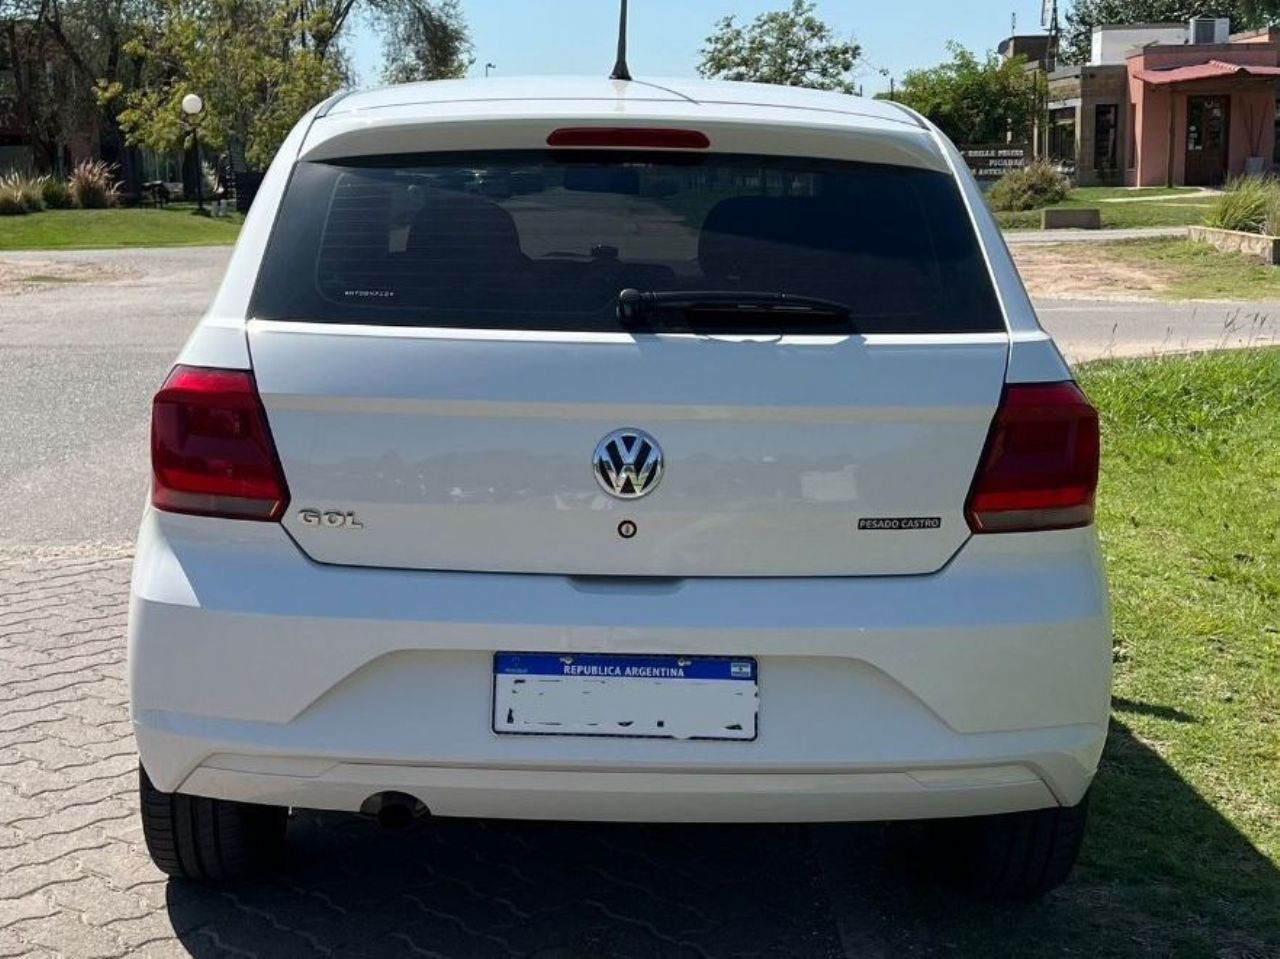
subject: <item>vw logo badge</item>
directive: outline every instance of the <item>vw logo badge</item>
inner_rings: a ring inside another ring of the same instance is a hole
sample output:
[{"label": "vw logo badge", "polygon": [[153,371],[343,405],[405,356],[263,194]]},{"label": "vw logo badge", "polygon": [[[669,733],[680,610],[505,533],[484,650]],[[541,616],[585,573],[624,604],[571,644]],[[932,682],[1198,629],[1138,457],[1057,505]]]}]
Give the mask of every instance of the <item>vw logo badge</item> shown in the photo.
[{"label": "vw logo badge", "polygon": [[593,459],[593,469],[598,483],[605,492],[620,499],[637,499],[651,492],[660,482],[664,468],[663,454],[656,440],[643,430],[629,428],[616,430],[603,438],[596,447]]}]

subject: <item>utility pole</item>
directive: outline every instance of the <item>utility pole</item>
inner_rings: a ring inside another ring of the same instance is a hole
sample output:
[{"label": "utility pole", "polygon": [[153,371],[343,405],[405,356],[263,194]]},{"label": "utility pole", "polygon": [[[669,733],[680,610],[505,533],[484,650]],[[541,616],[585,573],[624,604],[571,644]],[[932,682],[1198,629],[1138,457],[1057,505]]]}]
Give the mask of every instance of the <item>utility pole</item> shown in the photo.
[{"label": "utility pole", "polygon": [[1049,159],[1049,146],[1050,128],[1048,79],[1050,73],[1057,69],[1059,38],[1060,29],[1057,0],[1042,0],[1040,28],[1047,30],[1049,39],[1043,62],[1043,87],[1037,90],[1037,106],[1035,118],[1035,133],[1037,142],[1033,144],[1036,156],[1040,159]]},{"label": "utility pole", "polygon": [[1043,0],[1041,22],[1042,28],[1048,29],[1049,37],[1049,42],[1046,60],[1046,72],[1051,72],[1057,68],[1059,37],[1060,30],[1057,0]]}]

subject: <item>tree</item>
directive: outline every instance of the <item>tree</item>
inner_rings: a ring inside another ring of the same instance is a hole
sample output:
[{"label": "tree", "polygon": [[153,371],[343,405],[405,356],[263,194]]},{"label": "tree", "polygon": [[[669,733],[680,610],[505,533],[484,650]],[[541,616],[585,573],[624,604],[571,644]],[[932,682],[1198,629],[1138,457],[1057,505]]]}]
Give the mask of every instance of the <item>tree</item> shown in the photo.
[{"label": "tree", "polygon": [[807,87],[853,93],[853,72],[861,56],[861,48],[856,42],[839,40],[832,29],[814,14],[815,4],[809,0],[792,0],[790,8],[758,15],[748,26],[740,26],[732,15],[717,21],[714,34],[706,38],[698,70],[703,77]]},{"label": "tree", "polygon": [[1002,142],[1010,132],[1016,140],[1028,137],[1035,110],[1035,78],[1025,70],[1025,59],[1015,58],[1005,61],[991,52],[981,61],[971,52],[954,41],[946,45],[952,59],[933,68],[908,71],[895,99],[913,108],[935,123],[955,142],[965,144]]},{"label": "tree", "polygon": [[150,15],[159,0],[0,0],[0,60],[9,62],[18,115],[33,146],[36,168],[42,171],[56,167],[58,145],[70,138],[101,134],[112,160],[120,164],[125,180],[132,180],[132,167],[115,107],[100,104],[94,95],[95,82],[127,86],[135,80],[140,64],[125,48],[140,22]]},{"label": "tree", "polygon": [[41,51],[51,45],[43,25],[29,20],[10,16],[0,19],[0,63],[7,67],[9,75],[3,89],[4,126],[21,129],[31,146],[35,169],[41,170],[51,169],[57,161],[57,150],[64,131],[73,125],[65,104],[55,91],[65,76],[66,70],[55,67]]},{"label": "tree", "polygon": [[57,166],[59,145],[71,140],[102,152],[136,192],[132,146],[145,146],[163,152],[189,145],[191,130],[179,107],[185,93],[199,92],[207,107],[199,120],[201,141],[216,149],[234,140],[243,146],[251,164],[265,165],[298,117],[349,79],[342,40],[361,13],[386,28],[387,77],[393,81],[462,75],[470,63],[468,34],[457,0],[0,0],[0,62],[9,67],[8,90],[40,171]]},{"label": "tree", "polygon": [[424,0],[399,0],[393,3],[383,1],[375,9],[375,18],[384,32],[383,48],[384,58],[383,78],[389,83],[456,78],[463,76],[473,62],[469,33],[457,0],[441,0],[437,4]]},{"label": "tree", "polygon": [[295,122],[311,107],[350,80],[340,40],[358,2],[364,2],[367,13],[387,29],[388,78],[394,81],[461,75],[469,64],[467,31],[455,0],[202,0],[162,0],[161,14],[132,40],[127,49],[145,65],[144,79],[129,90],[120,84],[100,86],[102,102],[119,104],[119,116],[131,142],[164,152],[190,144],[191,126],[180,109],[183,95],[199,92],[206,106],[198,121],[201,142],[214,150],[234,142],[242,146],[250,166],[265,167]]},{"label": "tree", "polygon": [[214,150],[235,141],[241,144],[251,165],[266,165],[294,122],[315,103],[333,93],[344,80],[344,67],[335,50],[332,8],[311,9],[301,0],[166,0],[160,17],[126,46],[146,66],[144,81],[128,91],[118,84],[105,84],[99,89],[103,103],[119,105],[119,119],[131,142],[165,152],[190,144],[191,128],[180,107],[186,93],[199,93],[206,106],[197,121],[202,142]]},{"label": "tree", "polygon": [[1276,0],[1075,0],[1066,14],[1061,38],[1060,60],[1064,63],[1085,63],[1090,59],[1092,31],[1095,26],[1111,24],[1184,22],[1196,16],[1230,17],[1233,30],[1252,29],[1266,25],[1280,15],[1280,2]]}]

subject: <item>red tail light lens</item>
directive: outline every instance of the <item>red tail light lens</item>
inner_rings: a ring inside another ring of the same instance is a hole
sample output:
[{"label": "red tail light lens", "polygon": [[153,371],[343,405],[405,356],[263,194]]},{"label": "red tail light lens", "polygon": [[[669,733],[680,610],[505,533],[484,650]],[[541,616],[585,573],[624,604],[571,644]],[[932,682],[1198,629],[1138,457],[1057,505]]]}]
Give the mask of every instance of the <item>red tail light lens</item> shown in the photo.
[{"label": "red tail light lens", "polygon": [[288,503],[288,492],[252,372],[177,366],[153,400],[151,440],[153,476],[152,503],[158,509],[173,512],[272,522],[281,518]]},{"label": "red tail light lens", "polygon": [[986,533],[1060,529],[1085,526],[1093,522],[1100,450],[1098,415],[1074,382],[1007,386],[993,423],[967,505],[966,516],[973,533]]},{"label": "red tail light lens", "polygon": [[555,129],[547,138],[547,144],[552,147],[579,148],[622,147],[664,149],[706,149],[710,147],[710,141],[706,134],[699,131],[667,128],[636,128],[583,127]]}]

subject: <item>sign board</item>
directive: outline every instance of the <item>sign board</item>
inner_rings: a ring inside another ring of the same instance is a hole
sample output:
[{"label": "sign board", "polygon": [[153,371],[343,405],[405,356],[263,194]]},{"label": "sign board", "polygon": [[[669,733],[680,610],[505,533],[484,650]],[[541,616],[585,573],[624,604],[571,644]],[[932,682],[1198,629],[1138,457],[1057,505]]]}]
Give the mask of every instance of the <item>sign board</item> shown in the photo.
[{"label": "sign board", "polygon": [[1045,30],[1050,30],[1054,27],[1056,19],[1056,0],[1042,0],[1041,21],[1041,27]]},{"label": "sign board", "polygon": [[997,180],[1008,172],[1025,167],[1029,162],[1031,152],[1028,145],[1019,143],[973,145],[960,147],[960,151],[975,178],[981,182]]}]

